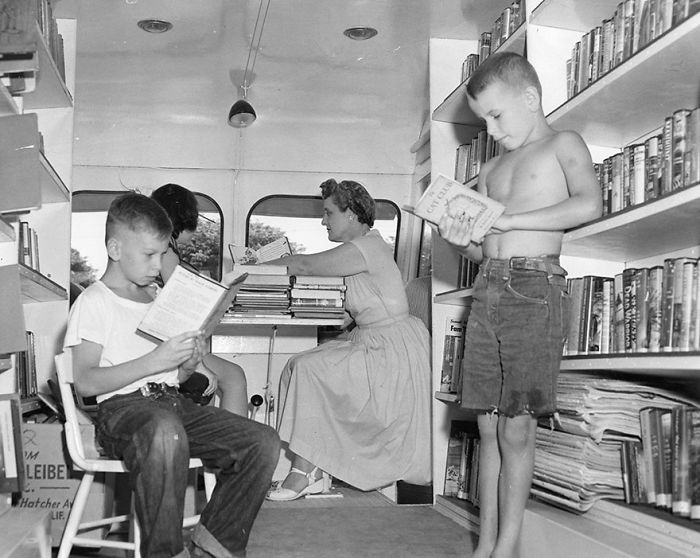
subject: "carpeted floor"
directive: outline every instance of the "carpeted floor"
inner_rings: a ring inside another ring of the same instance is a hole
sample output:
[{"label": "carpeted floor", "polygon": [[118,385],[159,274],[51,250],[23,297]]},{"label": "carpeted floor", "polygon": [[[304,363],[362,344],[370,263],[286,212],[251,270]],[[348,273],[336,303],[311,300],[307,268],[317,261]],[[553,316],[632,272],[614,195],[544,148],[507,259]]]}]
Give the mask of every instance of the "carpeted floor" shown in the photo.
[{"label": "carpeted floor", "polygon": [[456,523],[433,510],[431,506],[391,505],[393,506],[369,507],[352,506],[321,508],[291,508],[287,509],[262,507],[252,532],[248,547],[247,558],[428,558],[457,557],[466,558],[471,555],[473,544],[470,534]]}]

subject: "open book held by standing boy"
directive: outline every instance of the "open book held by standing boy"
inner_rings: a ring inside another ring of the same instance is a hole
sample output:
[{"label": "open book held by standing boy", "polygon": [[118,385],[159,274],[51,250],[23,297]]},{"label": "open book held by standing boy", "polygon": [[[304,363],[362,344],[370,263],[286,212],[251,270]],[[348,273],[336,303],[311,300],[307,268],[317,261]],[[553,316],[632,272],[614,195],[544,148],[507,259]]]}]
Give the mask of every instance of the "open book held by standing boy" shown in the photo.
[{"label": "open book held by standing boy", "polygon": [[533,474],[537,418],[556,412],[556,385],[568,317],[568,295],[566,291],[566,272],[559,264],[563,231],[601,216],[602,202],[589,151],[579,134],[571,131],[555,131],[548,125],[541,105],[542,91],[536,71],[524,57],[508,52],[491,54],[473,73],[465,87],[470,109],[485,122],[489,134],[502,146],[501,154],[482,164],[476,189],[506,207],[481,244],[475,241],[475,221],[459,207],[450,207],[439,223],[439,234],[465,256],[481,265],[473,290],[473,301],[467,326],[463,367],[462,407],[475,411],[481,440],[479,469],[480,537],[473,558],[513,558],[518,556],[520,532]]}]

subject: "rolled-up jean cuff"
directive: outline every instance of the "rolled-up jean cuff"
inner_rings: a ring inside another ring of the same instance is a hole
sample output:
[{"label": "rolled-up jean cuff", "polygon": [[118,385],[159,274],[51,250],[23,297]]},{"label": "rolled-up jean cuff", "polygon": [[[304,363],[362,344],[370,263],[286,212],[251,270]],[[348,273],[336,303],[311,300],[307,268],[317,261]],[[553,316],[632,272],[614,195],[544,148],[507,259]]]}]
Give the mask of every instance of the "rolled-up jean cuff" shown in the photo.
[{"label": "rolled-up jean cuff", "polygon": [[245,558],[246,554],[245,549],[232,553],[220,544],[218,540],[200,523],[196,525],[193,531],[192,538],[193,543],[210,554],[217,558]]}]

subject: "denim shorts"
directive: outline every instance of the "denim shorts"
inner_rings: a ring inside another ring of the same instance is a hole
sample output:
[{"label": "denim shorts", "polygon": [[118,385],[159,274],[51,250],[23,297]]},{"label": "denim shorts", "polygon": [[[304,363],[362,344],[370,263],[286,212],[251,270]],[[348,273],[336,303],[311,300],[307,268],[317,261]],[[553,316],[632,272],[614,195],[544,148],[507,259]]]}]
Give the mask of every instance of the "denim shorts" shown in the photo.
[{"label": "denim shorts", "polygon": [[463,374],[462,407],[479,412],[496,412],[511,417],[526,414],[538,417],[556,412],[556,387],[569,313],[569,297],[566,284],[566,272],[559,264],[559,256],[540,256],[501,260],[486,258],[482,263],[474,285],[472,306],[467,326],[462,374]]}]

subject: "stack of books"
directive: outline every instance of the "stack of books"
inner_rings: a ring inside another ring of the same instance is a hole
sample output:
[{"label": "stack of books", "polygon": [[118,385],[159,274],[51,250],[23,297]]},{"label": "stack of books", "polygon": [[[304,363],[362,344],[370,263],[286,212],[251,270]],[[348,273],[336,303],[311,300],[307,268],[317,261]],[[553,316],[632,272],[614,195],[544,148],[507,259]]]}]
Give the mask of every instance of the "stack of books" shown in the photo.
[{"label": "stack of books", "polygon": [[290,297],[290,309],[295,318],[343,318],[345,313],[345,295],[346,287],[343,277],[331,276],[293,276]]},{"label": "stack of books", "polygon": [[[605,378],[586,374],[568,373],[559,377],[557,393],[558,409],[557,420],[552,423],[542,423],[538,426],[532,494],[545,501],[578,512],[584,512],[591,508],[598,499],[605,498],[630,501],[629,476],[629,458],[625,459],[626,450],[643,442],[643,430],[640,418],[645,408],[652,407],[669,411],[679,405],[690,408],[697,408],[699,402],[683,395],[681,386],[668,385],[668,389],[662,389],[644,381],[630,381],[611,377]],[[647,445],[642,451],[651,451]]]},{"label": "stack of books", "polygon": [[287,317],[291,318],[289,301],[291,282],[287,267],[282,265],[268,264],[248,265],[234,264],[234,270],[237,274],[248,273],[248,276],[238,292],[233,304],[227,312],[226,316],[241,317]]}]

